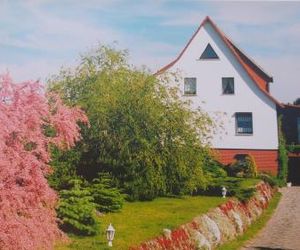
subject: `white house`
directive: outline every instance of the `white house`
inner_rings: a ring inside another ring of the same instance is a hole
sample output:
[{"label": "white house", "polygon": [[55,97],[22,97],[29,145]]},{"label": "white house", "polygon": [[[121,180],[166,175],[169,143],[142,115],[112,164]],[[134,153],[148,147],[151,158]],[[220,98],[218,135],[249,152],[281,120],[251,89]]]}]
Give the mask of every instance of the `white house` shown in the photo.
[{"label": "white house", "polygon": [[206,111],[213,117],[217,116],[223,123],[223,130],[219,130],[214,137],[212,141],[212,145],[217,151],[221,162],[227,164],[231,162],[240,155],[250,154],[254,157],[260,171],[270,172],[276,174],[278,167],[278,137],[277,116],[276,107],[281,105],[278,101],[271,96],[269,90],[269,85],[273,80],[271,76],[267,73],[234,44],[214,23],[209,17],[206,17],[182,51],[176,59],[161,69],[155,74],[159,75],[166,71],[181,72],[182,80],[179,85],[182,92],[182,98],[191,99],[193,108],[200,107]]}]

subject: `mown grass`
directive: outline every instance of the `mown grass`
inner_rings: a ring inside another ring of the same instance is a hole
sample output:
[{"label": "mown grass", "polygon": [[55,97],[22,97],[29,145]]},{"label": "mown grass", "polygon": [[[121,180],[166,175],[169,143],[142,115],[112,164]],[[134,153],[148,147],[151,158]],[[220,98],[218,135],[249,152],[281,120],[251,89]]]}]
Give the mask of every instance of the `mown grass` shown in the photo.
[{"label": "mown grass", "polygon": [[125,250],[132,246],[140,243],[147,239],[155,237],[161,234],[163,229],[166,228],[172,229],[193,219],[197,215],[205,213],[210,209],[219,205],[226,201],[222,198],[218,197],[196,196],[194,197],[170,198],[159,198],[152,201],[144,202],[126,202],[120,212],[107,214],[100,218],[101,227],[101,231],[98,235],[91,237],[70,236],[72,242],[68,245],[59,245],[54,249],[59,250],[68,250],[107,249],[106,244],[105,231],[110,222],[112,223],[116,230],[115,240],[114,240],[112,249],[116,249]]},{"label": "mown grass", "polygon": [[218,248],[218,250],[235,250],[239,249],[243,246],[244,246],[246,242],[252,238],[264,227],[267,222],[271,217],[277,206],[280,200],[281,196],[282,195],[278,192],[277,192],[271,201],[268,207],[263,213],[260,218],[251,225],[244,234],[238,237],[234,240],[227,243],[226,243]]},{"label": "mown grass", "polygon": [[[56,246],[56,250],[88,250],[108,249],[106,240],[105,231],[110,222],[112,223],[116,230],[115,239],[113,243],[114,247],[109,249],[127,250],[131,245],[136,245],[146,240],[157,236],[161,234],[163,229],[166,228],[172,229],[184,223],[191,221],[194,217],[207,212],[210,209],[216,207],[226,201],[221,197],[221,188],[220,190],[220,196],[200,196],[176,198],[159,198],[152,201],[140,202],[126,202],[120,212],[106,214],[99,218],[100,222],[100,233],[93,237],[69,235],[71,242],[70,244],[61,244]],[[257,179],[242,179],[240,184],[242,188],[253,187],[261,180]]]},{"label": "mown grass", "polygon": [[250,178],[248,179],[242,179],[241,183],[240,184],[240,188],[245,188],[254,187],[260,182],[262,181],[260,179]]}]

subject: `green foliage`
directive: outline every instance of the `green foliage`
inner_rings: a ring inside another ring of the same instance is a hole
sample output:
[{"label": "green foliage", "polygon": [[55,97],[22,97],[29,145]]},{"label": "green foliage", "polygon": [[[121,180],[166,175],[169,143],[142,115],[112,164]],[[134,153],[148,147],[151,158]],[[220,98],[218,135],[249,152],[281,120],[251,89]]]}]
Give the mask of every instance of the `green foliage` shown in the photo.
[{"label": "green foliage", "polygon": [[63,190],[59,192],[60,198],[59,205],[57,209],[57,214],[61,221],[61,226],[62,230],[76,234],[83,235],[95,235],[98,231],[99,226],[97,222],[95,205],[93,202],[93,198],[88,190],[81,187],[81,180],[73,180],[74,187],[69,190]]},{"label": "green foliage", "polygon": [[254,197],[255,191],[256,193],[256,189],[255,187],[251,187],[249,188],[243,188],[235,190],[234,191],[234,196],[240,200],[240,201],[245,202],[251,198],[253,195]]},{"label": "green foliage", "polygon": [[130,200],[150,200],[157,196],[172,194],[178,195],[192,193],[196,190],[205,188],[208,180],[203,171],[210,154],[205,143],[211,134],[213,124],[208,115],[200,110],[191,111],[189,102],[181,101],[177,88],[169,88],[167,83],[177,77],[166,75],[159,79],[147,71],[134,68],[127,63],[127,52],[115,50],[114,48],[101,46],[100,48],[82,57],[81,63],[74,71],[68,70],[63,71],[50,81],[50,89],[60,93],[66,102],[72,105],[79,105],[86,111],[91,125],[90,128],[82,127],[83,139],[80,146],[80,161],[76,164],[77,172],[81,175],[90,180],[94,179],[99,172],[110,172],[118,188],[126,191]]},{"label": "green foliage", "polygon": [[123,204],[123,196],[119,191],[117,188],[113,187],[113,184],[110,175],[107,173],[101,173],[98,178],[95,178],[89,188],[95,204],[98,211],[103,212],[113,212],[117,211],[121,209]]},{"label": "green foliage", "polygon": [[103,229],[106,229],[109,224],[112,223],[116,230],[116,235],[113,244],[113,248],[107,247],[107,242],[105,234],[105,230],[101,230],[96,236],[90,237],[83,237],[71,235],[71,242],[69,246],[64,245],[54,248],[57,250],[100,250],[107,250],[112,249],[123,250],[130,249],[133,245],[137,245],[149,239],[156,237],[161,234],[163,228],[175,229],[181,225],[190,221],[197,216],[206,213],[210,210],[225,202],[227,200],[220,197],[196,196],[185,196],[178,198],[170,198],[162,197],[149,201],[125,202],[121,211],[117,213],[109,213],[102,217],[101,218],[101,224]]},{"label": "green foliage", "polygon": [[283,185],[285,185],[287,181],[288,171],[288,152],[286,148],[286,143],[282,130],[282,117],[279,117],[278,121],[279,131],[279,146],[278,150],[279,154],[279,164],[278,179],[280,180],[280,184]]},{"label": "green foliage", "polygon": [[267,174],[259,174],[258,178],[259,177],[262,180],[267,183],[272,187],[275,187],[280,185],[280,181],[277,179],[278,178]]},{"label": "green foliage", "polygon": [[245,201],[252,197],[256,191],[255,186],[258,182],[256,179],[249,179],[230,177],[226,177],[224,178],[214,178],[209,184],[206,190],[202,191],[200,191],[200,194],[203,194],[215,196],[221,196],[222,188],[224,186],[227,190],[227,196],[233,196],[237,198],[242,201]]},{"label": "green foliage", "polygon": [[228,172],[230,176],[248,178],[255,178],[257,175],[257,167],[254,158],[250,155],[246,155],[244,159],[241,159],[237,160],[230,165],[228,167]]},{"label": "green foliage", "polygon": [[296,152],[300,152],[300,145],[298,144],[293,144],[289,145],[286,145],[286,148],[288,152],[292,152],[292,153]]},{"label": "green foliage", "polygon": [[56,147],[51,147],[51,167],[53,168],[53,172],[52,174],[48,176],[48,181],[51,187],[59,191],[59,190],[70,189],[72,186],[72,180],[78,178],[77,175],[76,164],[78,164],[80,157],[80,153],[78,150],[74,149],[67,151],[63,151],[59,149]]},{"label": "green foliage", "polygon": [[205,173],[213,178],[224,178],[228,176],[226,170],[226,166],[225,166],[219,162],[212,158],[210,159],[208,159],[206,164],[204,165],[204,169]]},{"label": "green foliage", "polygon": [[258,174],[257,167],[254,157],[251,155],[247,155],[245,159],[246,163],[247,169],[245,172],[245,177],[249,178],[253,178],[257,177]]}]

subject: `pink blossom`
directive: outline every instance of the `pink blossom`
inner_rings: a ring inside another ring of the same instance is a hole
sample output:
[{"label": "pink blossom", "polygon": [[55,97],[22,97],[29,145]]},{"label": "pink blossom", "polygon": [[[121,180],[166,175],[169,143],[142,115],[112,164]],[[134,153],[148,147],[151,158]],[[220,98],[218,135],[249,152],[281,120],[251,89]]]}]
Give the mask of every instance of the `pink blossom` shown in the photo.
[{"label": "pink blossom", "polygon": [[[80,130],[76,121],[87,122],[87,118],[79,108],[70,108],[64,105],[58,96],[52,95],[46,96],[40,83],[31,81],[18,84],[13,84],[11,77],[7,74],[0,76],[0,189],[0,249],[25,249],[51,249],[55,240],[61,240],[64,236],[57,226],[55,208],[57,200],[56,194],[49,186],[45,177],[50,171],[49,161],[50,159],[49,144],[53,144],[67,148],[72,147],[80,137]],[[50,138],[45,135],[45,126],[50,126],[56,129],[56,135]]]}]

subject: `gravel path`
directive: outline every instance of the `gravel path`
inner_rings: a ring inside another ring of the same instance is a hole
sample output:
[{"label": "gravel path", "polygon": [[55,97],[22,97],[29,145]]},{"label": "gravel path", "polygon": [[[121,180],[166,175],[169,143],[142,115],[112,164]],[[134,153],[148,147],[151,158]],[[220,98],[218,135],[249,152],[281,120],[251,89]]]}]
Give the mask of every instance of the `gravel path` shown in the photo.
[{"label": "gravel path", "polygon": [[291,187],[289,188],[283,188],[279,191],[283,194],[280,202],[272,217],[268,222],[262,231],[252,240],[248,242],[241,250],[256,250],[260,249],[266,250],[270,249],[285,250],[300,250],[300,187]]}]

